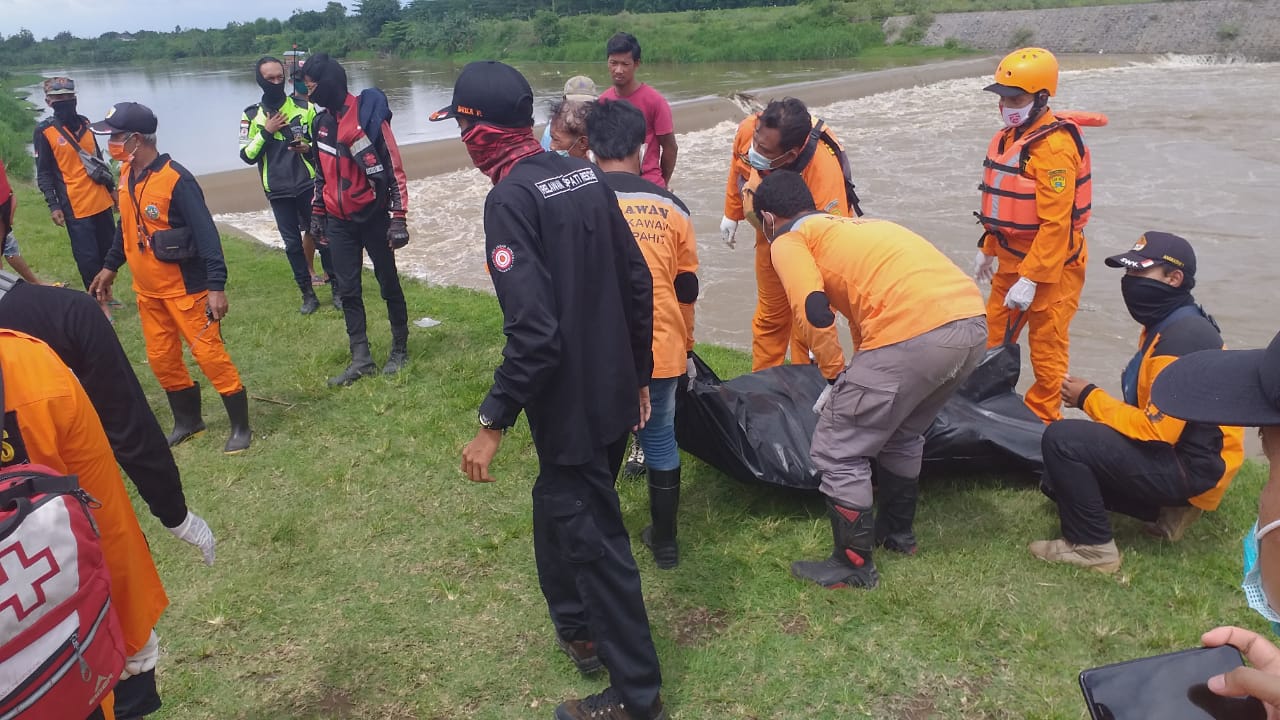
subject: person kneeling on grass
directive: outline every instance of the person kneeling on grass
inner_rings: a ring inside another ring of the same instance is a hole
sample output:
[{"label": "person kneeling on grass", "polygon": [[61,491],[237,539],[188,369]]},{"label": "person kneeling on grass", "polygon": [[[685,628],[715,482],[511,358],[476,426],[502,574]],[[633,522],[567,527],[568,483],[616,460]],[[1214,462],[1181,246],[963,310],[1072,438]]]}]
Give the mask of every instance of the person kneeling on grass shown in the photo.
[{"label": "person kneeling on grass", "polygon": [[1243,460],[1243,429],[1200,422],[1187,422],[1168,415],[1150,398],[1152,385],[1163,370],[1181,356],[1201,350],[1218,350],[1224,345],[1216,323],[1196,304],[1191,292],[1195,284],[1196,257],[1188,240],[1168,233],[1149,231],[1126,253],[1106,258],[1107,266],[1126,269],[1120,289],[1129,313],[1142,327],[1138,350],[1122,374],[1122,398],[1115,398],[1090,382],[1067,375],[1060,391],[1065,404],[1082,409],[1092,420],[1060,420],[1048,426],[1041,441],[1045,468],[1042,490],[1057,503],[1063,538],[1030,543],[1029,552],[1046,561],[1068,563],[1112,574],[1121,566],[1121,555],[1114,541],[1108,509],[1149,521],[1147,533],[1177,542],[1204,510],[1215,510]]},{"label": "person kneeling on grass", "polygon": [[[759,184],[753,205],[770,248],[770,260],[785,290],[798,332],[828,382],[813,408],[819,416],[811,445],[811,460],[821,474],[835,546],[828,559],[792,563],[792,575],[828,588],[875,587],[879,577],[871,555],[876,544],[910,555],[918,548],[912,527],[916,509],[925,432],[948,399],[976,367],[984,353],[987,334],[982,296],[974,282],[927,240],[889,221],[839,217],[819,212],[801,174],[776,170]],[[835,324],[835,310],[847,317],[857,351],[846,367]],[[872,458],[879,462],[879,518],[872,515]]]}]

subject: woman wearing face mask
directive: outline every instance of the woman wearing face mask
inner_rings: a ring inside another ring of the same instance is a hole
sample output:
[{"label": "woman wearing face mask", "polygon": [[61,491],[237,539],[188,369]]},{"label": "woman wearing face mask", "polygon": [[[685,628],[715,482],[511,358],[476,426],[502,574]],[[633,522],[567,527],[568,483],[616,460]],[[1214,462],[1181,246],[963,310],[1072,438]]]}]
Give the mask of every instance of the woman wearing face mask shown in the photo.
[{"label": "woman wearing face mask", "polygon": [[550,139],[548,149],[563,156],[588,159],[588,141],[586,127],[586,120],[594,104],[594,100],[587,101],[565,98],[552,104],[550,119],[548,124]]},{"label": "woman wearing face mask", "polygon": [[1179,357],[1196,351],[1221,349],[1223,344],[1216,324],[1196,303],[1191,291],[1195,284],[1196,258],[1189,242],[1169,233],[1149,231],[1126,253],[1107,258],[1107,266],[1127,269],[1121,280],[1122,295],[1130,315],[1142,326],[1138,349],[1121,376],[1122,397],[1116,398],[1086,380],[1065,376],[1059,393],[1066,406],[1081,408],[1092,420],[1062,420],[1047,426],[1042,443],[1045,471],[1041,489],[1058,503],[1062,538],[1031,543],[1030,553],[1046,561],[1068,563],[1110,573],[1118,569],[1121,561],[1106,511],[1111,510],[1149,521],[1147,533],[1176,542],[1204,510],[1214,511],[1243,461],[1243,429],[1198,422],[1187,422],[1167,415],[1151,401],[1151,387],[1161,372]]},{"label": "woman wearing face mask", "polygon": [[1026,393],[1025,402],[1046,424],[1061,418],[1059,387],[1068,367],[1068,328],[1077,309],[1085,275],[1087,248],[1083,233],[1091,205],[1091,158],[1080,127],[1105,124],[1106,118],[1099,114],[1051,111],[1047,104],[1058,88],[1058,62],[1050,52],[1039,48],[1024,48],[1005,57],[995,71],[995,82],[984,89],[1000,96],[999,111],[1004,127],[993,136],[984,163],[979,219],[984,228],[974,266],[975,279],[992,283],[987,305],[989,348],[1006,342],[1006,329],[1012,325],[1012,341],[1016,341],[1024,325],[1029,328],[1030,357],[1036,381]]}]

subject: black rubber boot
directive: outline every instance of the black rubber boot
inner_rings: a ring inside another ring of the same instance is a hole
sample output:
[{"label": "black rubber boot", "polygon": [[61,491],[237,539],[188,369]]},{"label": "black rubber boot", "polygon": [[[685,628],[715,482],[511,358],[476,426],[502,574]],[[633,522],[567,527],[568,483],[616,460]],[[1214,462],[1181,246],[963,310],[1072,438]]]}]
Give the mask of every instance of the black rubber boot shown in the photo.
[{"label": "black rubber boot", "polygon": [[656,566],[661,569],[672,569],[678,565],[679,557],[677,539],[678,514],[680,490],[680,468],[672,470],[659,471],[650,469],[648,473],[649,479],[649,493],[652,524],[644,529],[641,534],[642,542],[652,551]]},{"label": "black rubber boot", "polygon": [[329,386],[347,386],[366,376],[377,373],[378,369],[371,356],[367,339],[351,339],[350,345],[351,353],[351,361],[347,368],[339,375],[328,379]]},{"label": "black rubber boot", "polygon": [[876,545],[904,554],[913,555],[917,552],[917,541],[912,529],[919,495],[919,478],[901,476],[885,471],[882,466],[878,472],[878,509],[875,526],[875,535]]},{"label": "black rubber boot", "polygon": [[409,331],[407,325],[401,326],[391,326],[392,345],[387,362],[383,368],[383,374],[388,375],[397,374],[408,362],[407,343]]},{"label": "black rubber boot", "polygon": [[224,448],[224,454],[234,454],[244,451],[250,447],[252,436],[248,416],[248,401],[247,390],[243,388],[238,392],[221,396],[230,421],[230,434]]},{"label": "black rubber boot", "polygon": [[878,574],[873,561],[874,515],[871,508],[860,508],[842,505],[828,498],[828,514],[831,520],[834,548],[831,557],[821,561],[797,561],[792,564],[791,570],[794,577],[816,583],[828,589],[849,588],[875,588],[878,583]]},{"label": "black rubber boot", "polygon": [[302,302],[299,311],[302,315],[310,315],[316,312],[319,307],[319,301],[313,288],[309,285],[301,288],[302,296]]},{"label": "black rubber boot", "polygon": [[203,432],[206,428],[201,416],[201,400],[199,383],[195,383],[191,387],[176,391],[167,391],[167,395],[174,418],[174,428],[167,438],[170,448],[175,446]]}]

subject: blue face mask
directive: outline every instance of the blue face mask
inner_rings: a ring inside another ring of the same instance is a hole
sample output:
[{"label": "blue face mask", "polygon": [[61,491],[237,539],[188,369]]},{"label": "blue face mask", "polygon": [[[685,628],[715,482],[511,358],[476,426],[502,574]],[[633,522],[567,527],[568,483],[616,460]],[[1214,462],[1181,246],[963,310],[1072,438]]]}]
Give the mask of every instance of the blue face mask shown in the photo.
[{"label": "blue face mask", "polygon": [[754,168],[759,171],[767,171],[772,169],[773,162],[758,152],[753,144],[750,148],[747,157],[748,163]]},{"label": "blue face mask", "polygon": [[554,153],[562,157],[570,157],[570,154],[568,150],[553,150]]}]

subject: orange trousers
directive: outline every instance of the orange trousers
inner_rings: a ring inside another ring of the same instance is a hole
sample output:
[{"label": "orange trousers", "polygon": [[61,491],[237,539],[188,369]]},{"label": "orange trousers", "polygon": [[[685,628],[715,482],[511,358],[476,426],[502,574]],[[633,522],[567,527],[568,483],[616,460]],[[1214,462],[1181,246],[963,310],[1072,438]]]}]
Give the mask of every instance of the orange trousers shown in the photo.
[{"label": "orange trousers", "polygon": [[209,323],[205,315],[207,292],[171,298],[154,298],[138,295],[137,302],[149,364],[159,383],[166,392],[182,390],[192,386],[193,382],[184,361],[181,343],[185,341],[198,365],[220,395],[234,394],[243,388],[241,379],[224,346],[218,322]]},{"label": "orange trousers", "polygon": [[757,241],[755,247],[755,270],[757,282],[757,303],[753,319],[752,372],[782,365],[787,356],[787,349],[790,344],[792,364],[810,364],[809,350],[794,331],[792,310],[784,287],[772,265],[769,244],[757,230]]},{"label": "orange trousers", "polygon": [[1029,310],[1023,313],[1005,307],[1003,303],[1006,294],[1020,277],[1016,272],[997,272],[993,277],[987,305],[988,347],[995,347],[1003,343],[1013,321],[1009,340],[1016,343],[1024,327],[1028,328],[1029,353],[1035,382],[1026,392],[1025,404],[1046,423],[1061,419],[1061,385],[1069,366],[1069,326],[1078,308],[1085,277],[1084,255],[1077,263],[1065,267],[1058,283],[1037,285],[1035,298]]}]

